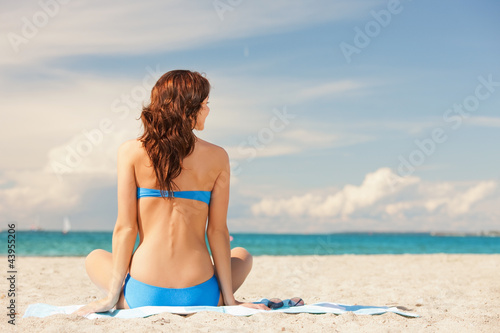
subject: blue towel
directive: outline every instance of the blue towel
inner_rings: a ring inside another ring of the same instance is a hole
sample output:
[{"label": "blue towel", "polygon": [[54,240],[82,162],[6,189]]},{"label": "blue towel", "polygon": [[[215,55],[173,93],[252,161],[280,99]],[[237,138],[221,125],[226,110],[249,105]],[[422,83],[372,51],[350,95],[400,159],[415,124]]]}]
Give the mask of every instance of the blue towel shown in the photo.
[{"label": "blue towel", "polygon": [[[146,317],[164,312],[168,312],[178,314],[189,314],[204,311],[211,311],[230,314],[237,316],[249,316],[258,313],[282,312],[287,313],[302,313],[323,314],[327,313],[340,314],[348,312],[361,315],[377,315],[389,312],[395,313],[407,317],[420,317],[417,314],[404,312],[395,307],[364,306],[358,305],[347,305],[325,302],[307,305],[291,307],[285,306],[281,308],[272,310],[261,310],[238,306],[148,306],[132,309],[118,310],[114,310],[102,313],[94,313],[87,316],[88,319],[116,317],[114,318],[133,318]],[[45,317],[57,314],[70,314],[84,305],[56,306],[40,303],[29,305],[25,312],[23,318],[30,317]]]}]

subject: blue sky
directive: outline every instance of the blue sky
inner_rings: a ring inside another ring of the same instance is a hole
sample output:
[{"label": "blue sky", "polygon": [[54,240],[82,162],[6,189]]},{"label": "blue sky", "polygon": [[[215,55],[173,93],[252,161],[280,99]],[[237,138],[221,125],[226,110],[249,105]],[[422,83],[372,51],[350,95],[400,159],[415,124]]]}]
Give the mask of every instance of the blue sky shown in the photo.
[{"label": "blue sky", "polygon": [[500,3],[493,1],[231,1],[122,1],[119,6],[110,1],[45,1],[2,4],[1,28],[0,93],[3,119],[0,134],[0,209],[4,223],[16,220],[21,230],[37,223],[45,229],[61,229],[64,216],[68,216],[75,230],[112,230],[116,217],[116,150],[120,143],[140,135],[140,106],[147,102],[149,90],[162,73],[179,67],[205,72],[212,84],[211,111],[204,130],[196,135],[227,149],[233,168],[228,225],[233,232],[436,231],[500,230],[499,154],[500,130],[500,22]]}]

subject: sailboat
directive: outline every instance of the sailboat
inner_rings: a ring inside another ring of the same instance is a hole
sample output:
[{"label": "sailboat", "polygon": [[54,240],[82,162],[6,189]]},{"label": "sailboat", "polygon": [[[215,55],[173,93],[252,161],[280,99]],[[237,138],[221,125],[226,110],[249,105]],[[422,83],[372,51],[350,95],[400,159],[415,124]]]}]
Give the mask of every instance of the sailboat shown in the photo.
[{"label": "sailboat", "polygon": [[68,217],[66,217],[68,216],[64,217],[63,221],[63,225],[62,232],[63,234],[67,234],[71,229],[71,225]]}]

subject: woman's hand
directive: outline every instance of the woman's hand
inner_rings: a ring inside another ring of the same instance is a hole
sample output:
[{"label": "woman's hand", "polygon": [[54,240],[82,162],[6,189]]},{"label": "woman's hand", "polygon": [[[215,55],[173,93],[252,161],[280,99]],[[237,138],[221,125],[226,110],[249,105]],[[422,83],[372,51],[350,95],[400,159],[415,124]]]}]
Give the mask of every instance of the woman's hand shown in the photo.
[{"label": "woman's hand", "polygon": [[105,312],[113,308],[116,304],[118,300],[118,297],[105,297],[105,298],[97,300],[86,305],[73,312],[74,313],[80,316],[85,316],[92,313],[99,312]]},{"label": "woman's hand", "polygon": [[272,310],[264,304],[260,303],[241,302],[235,300],[235,305],[238,305],[250,308],[252,308],[260,310]]}]

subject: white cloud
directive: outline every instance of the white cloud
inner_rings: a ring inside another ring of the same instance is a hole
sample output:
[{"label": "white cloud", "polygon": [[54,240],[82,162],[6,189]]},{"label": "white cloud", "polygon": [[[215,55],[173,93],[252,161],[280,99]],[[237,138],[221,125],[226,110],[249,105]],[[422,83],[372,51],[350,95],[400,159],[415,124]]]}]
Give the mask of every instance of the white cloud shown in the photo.
[{"label": "white cloud", "polygon": [[485,198],[496,190],[498,184],[494,181],[484,181],[476,184],[468,185],[448,183],[439,183],[435,184],[423,182],[419,184],[418,188],[415,194],[416,200],[407,201],[386,205],[386,212],[392,215],[398,215],[411,212],[420,209],[430,214],[444,214],[448,216],[453,217],[469,213],[473,205]]},{"label": "white cloud", "polygon": [[339,133],[312,131],[314,130],[307,130],[304,128],[298,128],[283,132],[282,137],[298,142],[309,145],[315,145],[328,146],[332,143],[339,141],[341,137]]},{"label": "white cloud", "polygon": [[246,1],[223,13],[222,18],[215,8],[212,1],[204,1],[188,2],[180,0],[166,1],[152,0],[139,2],[130,0],[121,2],[118,7],[115,2],[108,0],[74,1],[60,7],[44,25],[41,20],[40,27],[34,27],[33,37],[22,35],[23,17],[33,23],[33,16],[47,11],[42,9],[38,3],[19,3],[9,8],[9,15],[3,15],[0,25],[2,31],[27,37],[28,42],[19,45],[19,54],[15,53],[7,38],[2,39],[0,46],[6,56],[1,62],[9,64],[31,63],[46,58],[88,54],[138,54],[148,52],[161,52],[192,48],[223,40],[293,30],[308,24],[368,14],[369,9],[380,1],[339,1],[314,4],[300,0]]},{"label": "white cloud", "polygon": [[[105,127],[113,132],[127,131],[133,136],[139,132],[140,122],[134,119],[140,114],[142,104],[147,101],[151,87],[161,73],[155,68],[151,71],[144,67],[144,71],[138,79],[117,77],[111,78],[82,73],[77,74],[65,71],[42,71],[43,75],[47,75],[51,78],[42,82],[35,80],[11,87],[5,78],[0,79],[0,86],[7,90],[6,97],[1,100],[1,108],[8,111],[3,116],[0,147],[4,155],[10,157],[0,160],[0,169],[13,169],[22,168],[26,165],[42,168],[46,152],[56,146],[63,146],[88,132],[101,131]],[[10,142],[12,137],[16,137],[16,141]]]},{"label": "white cloud", "polygon": [[353,124],[346,124],[346,126],[358,130],[368,130],[373,129],[379,131],[381,130],[388,131],[386,130],[408,133],[414,136],[421,135],[427,130],[442,126],[442,120],[438,118],[434,120],[428,120],[414,119],[407,121],[397,121],[389,119],[380,121],[373,119],[368,122],[360,121]]},{"label": "white cloud", "polygon": [[500,127],[500,117],[493,117],[477,116],[473,116],[466,120],[467,123],[477,126],[488,127],[494,127],[496,128]]},{"label": "white cloud", "polygon": [[321,149],[346,146],[368,141],[373,140],[370,136],[360,134],[337,131],[334,134],[330,132],[322,132],[321,128],[309,129],[304,128],[305,124],[301,122],[300,124],[294,124],[290,126],[293,128],[286,128],[281,132],[276,132],[272,136],[268,136],[269,131],[263,131],[262,128],[251,135],[247,136],[238,146],[228,146],[226,149],[231,159],[238,160],[245,160],[250,161],[256,158],[297,154],[306,151],[310,151],[316,149]]},{"label": "white cloud", "polygon": [[326,96],[334,96],[351,91],[357,90],[365,86],[359,82],[351,80],[345,80],[341,81],[329,82],[310,87],[303,88],[297,95],[300,100],[304,100],[316,98]]},{"label": "white cloud", "polygon": [[335,216],[340,216],[345,218],[353,213],[358,209],[372,205],[377,201],[409,185],[416,183],[418,179],[414,177],[408,177],[392,185],[389,178],[394,176],[389,168],[382,168],[373,173],[367,174],[363,182],[360,186],[346,185],[343,189],[332,195],[326,195],[326,196],[307,194],[286,199],[277,199],[265,198],[260,202],[252,206],[252,212],[256,215],[269,215],[271,216],[284,215],[296,216],[303,215],[314,217]]},{"label": "white cloud", "polygon": [[[21,222],[26,226],[25,221],[29,221],[40,215],[45,215],[53,217],[76,214],[82,211],[91,211],[93,207],[83,207],[83,199],[90,193],[96,194],[103,189],[114,185],[116,181],[116,159],[118,147],[122,142],[130,138],[130,132],[122,130],[99,136],[95,134],[93,141],[80,133],[76,135],[66,144],[52,148],[48,154],[48,160],[43,168],[39,169],[20,170],[12,169],[3,172],[2,179],[4,184],[0,190],[0,212],[4,218]],[[52,227],[60,222],[49,219],[47,227]],[[113,202],[114,198],[109,198],[109,202]]]},{"label": "white cloud", "polygon": [[[38,170],[12,172],[14,171],[7,172],[4,176],[9,182],[15,184],[10,187],[0,189],[0,212],[3,218],[9,220],[16,221],[24,228],[28,227],[26,221],[32,221],[38,216],[43,215],[54,217],[74,214],[83,210],[89,209],[89,207],[81,207],[83,196],[89,191],[97,187],[103,187],[113,183],[113,179],[104,175],[94,174],[83,176],[66,175],[62,182],[53,174]],[[52,226],[59,224],[58,221],[51,220]]]},{"label": "white cloud", "polygon": [[129,139],[137,138],[129,131],[125,130],[121,130],[109,133],[103,133],[98,129],[94,129],[85,134],[78,134],[71,138],[68,143],[50,149],[48,155],[48,161],[44,168],[45,172],[54,174],[59,177],[63,177],[67,174],[103,174],[116,175],[116,157],[119,145]]},{"label": "white cloud", "polygon": [[463,193],[456,194],[448,204],[447,210],[451,216],[457,215],[464,214],[470,211],[472,205],[473,205],[487,196],[491,194],[495,191],[497,187],[497,183],[494,181],[485,181],[487,182],[482,182],[468,189]]},{"label": "white cloud", "polygon": [[396,218],[405,219],[415,216],[427,217],[433,215],[440,215],[452,218],[462,215],[473,213],[473,206],[495,192],[498,184],[494,181],[487,181],[470,184],[466,184],[450,182],[425,182],[415,176],[403,178],[398,176],[388,168],[382,168],[366,175],[364,180],[360,186],[348,184],[334,194],[317,194],[307,193],[302,195],[285,198],[265,198],[252,206],[252,213],[257,216],[281,216],[321,218],[340,218],[344,220],[359,217],[369,217],[380,219],[389,216]]}]

